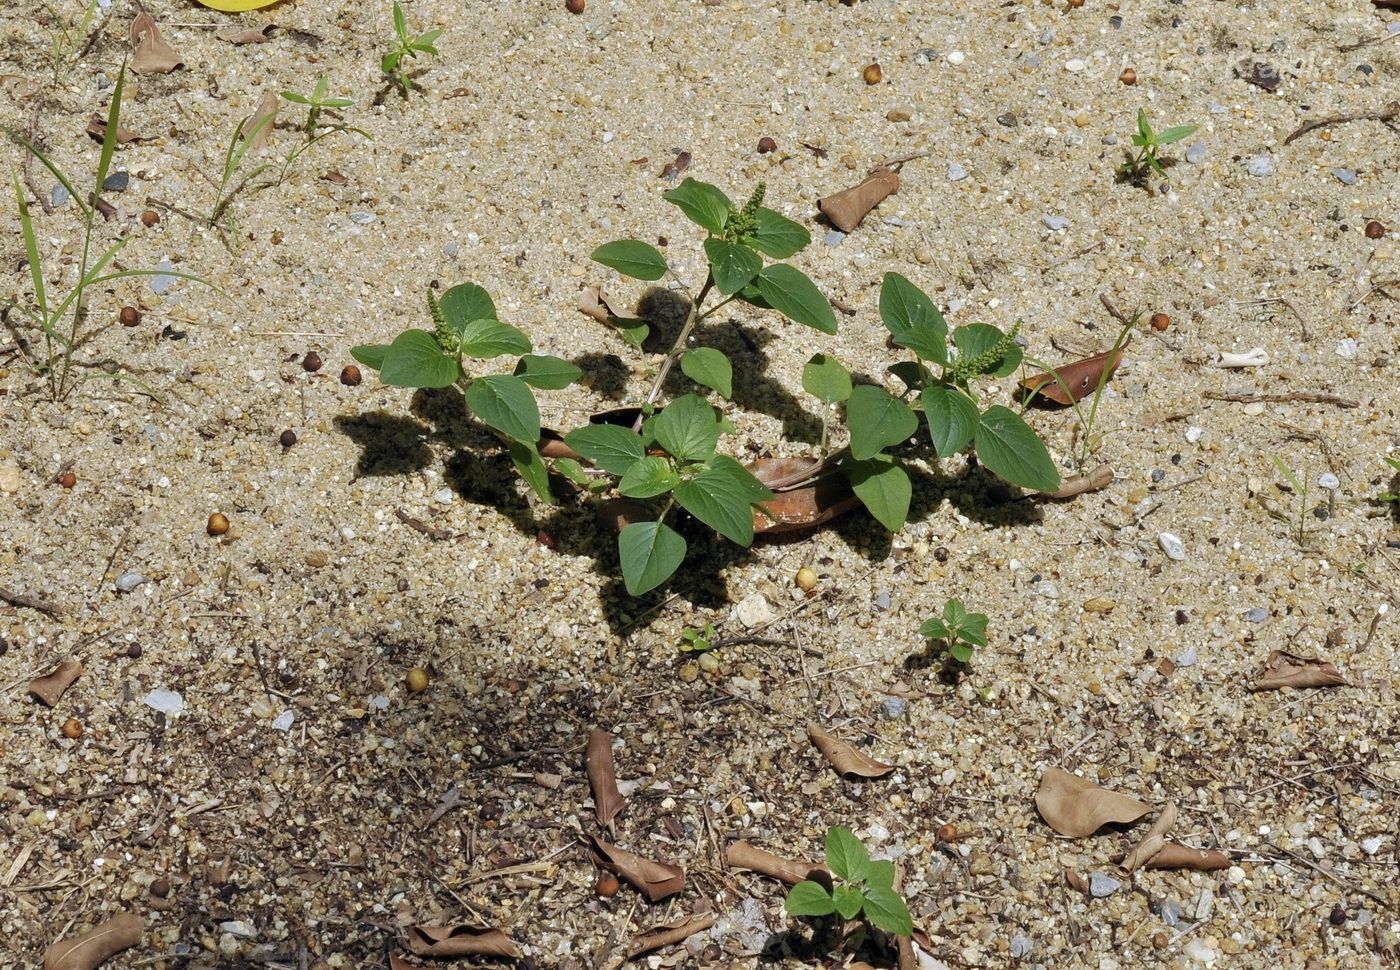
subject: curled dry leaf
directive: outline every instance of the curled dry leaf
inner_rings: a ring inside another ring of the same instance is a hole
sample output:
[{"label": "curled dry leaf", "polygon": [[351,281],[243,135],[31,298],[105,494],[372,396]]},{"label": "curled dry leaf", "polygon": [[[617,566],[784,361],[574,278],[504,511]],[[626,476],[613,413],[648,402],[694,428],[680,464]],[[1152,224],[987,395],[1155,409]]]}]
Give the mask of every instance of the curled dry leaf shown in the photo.
[{"label": "curled dry leaf", "polygon": [[860,751],[850,744],[837,738],[816,723],[809,723],[806,727],[808,737],[839,774],[847,777],[876,778],[882,777],[893,771],[895,766],[877,761]]},{"label": "curled dry leaf", "polygon": [[675,178],[685,171],[691,165],[692,155],[689,151],[680,151],[674,159],[666,164],[659,174],[659,178]]},{"label": "curled dry leaf", "polygon": [[1220,850],[1191,847],[1168,841],[1146,864],[1147,869],[1187,869],[1207,871],[1228,869],[1232,864],[1231,858]]},{"label": "curled dry leaf", "polygon": [[1132,873],[1152,860],[1167,844],[1165,836],[1175,823],[1179,811],[1173,802],[1168,802],[1140,841],[1129,850],[1121,864],[1128,873]]},{"label": "curled dry leaf", "polygon": [[725,856],[727,864],[733,867],[751,870],[792,885],[811,879],[819,882],[831,889],[831,877],[824,865],[782,858],[741,840],[732,843],[727,847]]},{"label": "curled dry leaf", "polygon": [[81,663],[76,660],[66,660],[58,668],[48,675],[31,680],[28,686],[29,693],[50,708],[54,707],[61,697],[81,673],[83,669]]},{"label": "curled dry leaf", "polygon": [[1026,402],[1046,400],[1062,406],[1068,406],[1095,392],[1101,381],[1107,382],[1120,365],[1129,341],[1116,349],[1066,364],[1049,371],[1034,375],[1021,381],[1018,386]]},{"label": "curled dry leaf", "polygon": [[500,929],[463,924],[451,926],[418,925],[408,929],[405,945],[410,952],[419,956],[456,957],[474,955],[518,958],[522,955],[520,951]]},{"label": "curled dry leaf", "polygon": [[[257,108],[244,124],[243,130],[249,149],[260,149],[267,146],[275,124],[276,115],[281,101],[273,92],[268,91],[263,96]],[[251,132],[251,138],[247,135]]]},{"label": "curled dry leaf", "polygon": [[898,191],[900,180],[898,173],[891,168],[876,167],[861,183],[818,200],[818,208],[838,230],[848,233],[853,231],[871,210],[890,195]]},{"label": "curled dry leaf", "polygon": [[269,23],[259,28],[241,28],[237,26],[226,27],[215,31],[215,36],[219,39],[234,45],[262,44],[271,40],[275,24]]},{"label": "curled dry leaf", "polygon": [[629,959],[648,953],[666,946],[681,942],[696,934],[708,929],[714,925],[715,917],[711,914],[701,914],[688,917],[635,935],[630,942],[627,953]]},{"label": "curled dry leaf", "polygon": [[774,499],[764,503],[754,512],[754,529],[757,534],[779,534],[814,528],[834,519],[859,505],[859,499],[854,493],[847,478],[834,464],[821,462],[812,458],[759,459],[748,463],[746,468],[775,493]]},{"label": "curled dry leaf", "polygon": [[596,728],[590,731],[585,753],[585,763],[586,773],[595,803],[595,811],[599,824],[606,826],[625,808],[626,803],[617,787],[612,754],[612,737],[605,731]]},{"label": "curled dry leaf", "polygon": [[1080,873],[1069,868],[1065,868],[1064,872],[1066,883],[1072,888],[1082,893],[1088,894],[1090,891],[1090,884],[1087,878]]},{"label": "curled dry leaf", "polygon": [[424,965],[410,961],[396,954],[391,954],[389,958],[389,966],[390,970],[428,970]]},{"label": "curled dry leaf", "polygon": [[1128,823],[1136,821],[1151,810],[1150,806],[1126,795],[1097,786],[1063,769],[1051,768],[1042,775],[1035,801],[1038,810],[1047,823],[1059,834],[1079,838],[1087,837],[1109,822]]},{"label": "curled dry leaf", "polygon": [[589,285],[581,288],[577,309],[600,323],[606,324],[613,320],[618,320],[630,324],[642,323],[641,319],[628,314],[618,312],[610,303],[601,285]]},{"label": "curled dry leaf", "polygon": [[169,73],[183,64],[182,59],[166,42],[161,35],[155,21],[149,14],[142,12],[133,21],[130,28],[130,41],[134,50],[130,65],[132,71],[141,75]]},{"label": "curled dry leaf", "polygon": [[1047,497],[1057,499],[1068,499],[1087,492],[1096,491],[1106,487],[1114,481],[1116,476],[1112,468],[1106,465],[1102,465],[1095,468],[1087,475],[1079,475],[1063,480],[1060,488],[1052,492],[1044,493]]},{"label": "curled dry leaf", "polygon": [[654,861],[635,854],[595,837],[590,837],[596,851],[595,857],[599,864],[610,868],[625,879],[645,895],[650,902],[657,902],[682,890],[685,884],[684,870],[678,866]]},{"label": "curled dry leaf", "polygon": [[[98,115],[94,115],[86,128],[86,133],[99,143],[104,140],[106,131],[106,119]],[[125,145],[131,142],[145,140],[145,136],[139,136],[123,126],[119,126],[116,140],[118,145]]]},{"label": "curled dry leaf", "polygon": [[1309,658],[1274,649],[1268,657],[1263,676],[1248,688],[1252,691],[1272,690],[1288,687],[1308,688],[1312,687],[1345,686],[1346,682],[1334,664],[1317,658]]},{"label": "curled dry leaf", "polygon": [[140,943],[145,926],[144,920],[132,914],[122,914],[101,923],[84,933],[54,943],[45,950],[43,958],[43,970],[91,970],[116,953]]}]

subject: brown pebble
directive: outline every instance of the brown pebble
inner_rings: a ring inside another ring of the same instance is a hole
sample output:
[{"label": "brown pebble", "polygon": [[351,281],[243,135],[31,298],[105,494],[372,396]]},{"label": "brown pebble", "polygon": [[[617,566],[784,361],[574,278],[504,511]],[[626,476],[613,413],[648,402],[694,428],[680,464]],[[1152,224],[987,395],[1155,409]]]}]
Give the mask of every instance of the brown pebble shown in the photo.
[{"label": "brown pebble", "polygon": [[557,548],[557,541],[553,535],[548,531],[544,529],[538,530],[535,538],[537,543],[546,549],[553,550]]},{"label": "brown pebble", "polygon": [[951,823],[946,823],[939,826],[936,832],[937,841],[946,843],[956,841],[958,837],[957,829],[955,825]]},{"label": "brown pebble", "polygon": [[61,727],[61,733],[66,737],[70,739],[76,739],[82,735],[84,729],[80,721],[71,717],[64,721]]},{"label": "brown pebble", "polygon": [[358,367],[354,364],[345,366],[340,375],[340,384],[347,386],[358,386],[362,380],[362,376]]},{"label": "brown pebble", "polygon": [[165,898],[169,895],[171,888],[169,881],[164,878],[157,878],[151,882],[149,889],[152,896],[161,898]]},{"label": "brown pebble", "polygon": [[63,473],[58,480],[58,484],[65,489],[71,489],[75,487],[77,483],[77,477],[73,472],[69,471]]},{"label": "brown pebble", "polygon": [[566,0],[565,6],[570,14],[578,15],[583,13],[586,5],[585,0]]},{"label": "brown pebble", "polygon": [[1169,329],[1170,325],[1170,318],[1166,313],[1158,312],[1152,315],[1150,322],[1153,329],[1159,332],[1163,332]]},{"label": "brown pebble", "polygon": [[157,225],[160,221],[160,216],[155,210],[147,209],[142,213],[141,218],[142,223],[148,228]]},{"label": "brown pebble", "polygon": [[122,325],[129,328],[137,326],[141,322],[142,314],[134,307],[126,306],[121,308],[119,315],[119,320]]},{"label": "brown pebble", "polygon": [[292,447],[297,444],[298,439],[294,431],[289,429],[282,432],[279,439],[280,444],[284,449]]},{"label": "brown pebble", "polygon": [[767,154],[776,150],[777,146],[776,141],[772,138],[768,136],[760,137],[757,147],[758,154]]},{"label": "brown pebble", "polygon": [[1365,234],[1368,239],[1379,239],[1385,236],[1387,232],[1386,228],[1380,221],[1372,220],[1365,225]]},{"label": "brown pebble", "polygon": [[230,527],[230,523],[227,517],[223,513],[215,512],[209,516],[206,527],[209,535],[214,536],[218,536],[223,535],[229,531]]},{"label": "brown pebble", "polygon": [[1159,950],[1166,949],[1170,942],[1170,938],[1166,932],[1159,931],[1153,935],[1152,940],[1153,947]]},{"label": "brown pebble", "polygon": [[595,890],[597,895],[608,898],[615,896],[620,889],[619,882],[615,876],[610,873],[600,873],[595,884]]},{"label": "brown pebble", "polygon": [[126,651],[128,658],[137,659],[141,657],[143,653],[143,646],[139,643],[133,642],[128,647]]},{"label": "brown pebble", "polygon": [[882,68],[878,63],[871,63],[863,69],[862,77],[867,85],[876,85],[880,83],[883,77]]},{"label": "brown pebble", "polygon": [[1071,8],[1078,8],[1083,6],[1085,0],[1067,0],[1068,6]]},{"label": "brown pebble", "polygon": [[934,557],[939,563],[947,562],[950,557],[950,551],[945,547],[940,546],[935,548],[934,553]]},{"label": "brown pebble", "polygon": [[1332,925],[1337,926],[1343,925],[1348,919],[1347,913],[1344,907],[1339,903],[1334,906],[1329,915],[1329,921]]},{"label": "brown pebble", "polygon": [[302,364],[303,368],[308,372],[315,372],[321,369],[323,363],[321,357],[314,350],[307,353],[303,359]]},{"label": "brown pebble", "polygon": [[1137,75],[1133,68],[1129,67],[1124,69],[1120,74],[1118,79],[1122,84],[1130,86],[1135,85],[1137,81]]}]

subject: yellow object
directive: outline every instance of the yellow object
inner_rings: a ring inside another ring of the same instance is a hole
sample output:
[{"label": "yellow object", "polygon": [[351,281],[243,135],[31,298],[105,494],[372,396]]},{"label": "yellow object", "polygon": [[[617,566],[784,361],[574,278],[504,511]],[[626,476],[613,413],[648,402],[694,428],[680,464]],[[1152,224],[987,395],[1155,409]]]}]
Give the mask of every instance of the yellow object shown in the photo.
[{"label": "yellow object", "polygon": [[224,12],[241,12],[269,6],[279,0],[198,0],[198,2],[207,7]]}]

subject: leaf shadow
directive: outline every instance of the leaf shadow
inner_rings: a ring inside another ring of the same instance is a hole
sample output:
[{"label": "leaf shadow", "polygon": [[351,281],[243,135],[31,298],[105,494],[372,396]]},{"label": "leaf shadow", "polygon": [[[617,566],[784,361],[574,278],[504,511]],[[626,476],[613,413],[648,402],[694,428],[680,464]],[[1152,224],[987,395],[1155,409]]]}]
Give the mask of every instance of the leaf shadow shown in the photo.
[{"label": "leaf shadow", "polygon": [[408,474],[426,467],[433,461],[433,454],[425,441],[430,430],[418,421],[381,410],[374,412],[350,416],[338,416],[333,420],[337,429],[361,448],[361,454],[356,464],[354,479]]}]

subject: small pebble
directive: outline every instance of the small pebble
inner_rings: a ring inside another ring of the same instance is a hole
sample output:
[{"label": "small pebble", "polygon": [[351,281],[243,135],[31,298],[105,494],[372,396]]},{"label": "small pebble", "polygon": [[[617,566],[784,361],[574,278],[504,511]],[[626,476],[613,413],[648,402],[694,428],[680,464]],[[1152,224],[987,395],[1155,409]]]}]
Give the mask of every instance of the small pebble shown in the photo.
[{"label": "small pebble", "polygon": [[708,674],[715,674],[719,672],[721,668],[721,663],[718,657],[712,652],[705,652],[700,655],[697,661],[701,670]]},{"label": "small pebble", "polygon": [[440,504],[447,504],[452,502],[455,494],[451,488],[444,487],[434,492],[433,496],[433,500]]},{"label": "small pebble", "polygon": [[847,235],[839,230],[832,229],[827,232],[823,238],[824,244],[832,247],[840,245]]},{"label": "small pebble", "polygon": [[688,684],[696,681],[699,676],[699,668],[697,664],[693,663],[687,663],[682,666],[678,672],[678,676],[681,681]]},{"label": "small pebble", "polygon": [[161,260],[156,267],[157,271],[162,271],[151,277],[149,285],[153,293],[163,294],[175,284],[178,278],[167,273],[175,268],[168,260]]},{"label": "small pebble", "polygon": [[215,512],[210,515],[206,524],[206,529],[209,535],[214,536],[218,536],[226,534],[230,528],[230,523],[227,517],[223,513]]},{"label": "small pebble", "polygon": [[160,220],[160,214],[154,210],[148,209],[143,211],[141,218],[143,225],[149,228],[159,224]]},{"label": "small pebble", "polygon": [[1065,69],[1071,73],[1077,73],[1082,72],[1086,66],[1085,60],[1078,58],[1074,58],[1065,63]]},{"label": "small pebble", "polygon": [[419,693],[426,689],[429,685],[429,676],[426,670],[416,666],[408,671],[405,678],[405,683],[407,688],[410,693]]},{"label": "small pebble", "polygon": [[359,225],[368,225],[374,223],[378,218],[376,214],[369,212],[358,211],[350,214],[351,221]]},{"label": "small pebble", "polygon": [[879,610],[883,612],[889,610],[891,600],[888,592],[883,592],[878,594],[874,601],[874,606]]},{"label": "small pebble", "polygon": [[1188,649],[1176,658],[1175,662],[1178,667],[1187,667],[1195,665],[1198,660],[1197,649],[1193,647]]},{"label": "small pebble", "polygon": [[1153,483],[1160,483],[1165,477],[1165,471],[1161,469],[1154,469],[1151,473],[1150,478]]},{"label": "small pebble", "polygon": [[1034,941],[1030,938],[1022,934],[1018,934],[1013,936],[1010,942],[1010,954],[1012,958],[1018,960],[1023,959],[1030,955],[1034,949]]},{"label": "small pebble", "polygon": [[61,732],[63,736],[71,740],[79,738],[83,732],[83,726],[81,722],[74,718],[70,717],[64,721],[61,727]]},{"label": "small pebble", "polygon": [[890,109],[886,116],[887,120],[898,123],[907,122],[911,120],[913,113],[913,108],[903,105]]},{"label": "small pebble", "polygon": [[877,63],[871,63],[864,68],[862,74],[864,82],[868,85],[876,85],[880,83],[883,77],[881,66]]},{"label": "small pebble", "polygon": [[298,439],[296,433],[289,429],[282,432],[279,438],[279,442],[284,449],[290,448],[296,445]]},{"label": "small pebble", "polygon": [[118,590],[129,593],[147,581],[146,577],[140,573],[135,571],[127,571],[119,575],[115,581],[115,585]]},{"label": "small pebble", "polygon": [[1374,855],[1378,853],[1382,847],[1383,841],[1380,836],[1372,836],[1361,840],[1360,845],[1361,849],[1368,855]]},{"label": "small pebble", "polygon": [[177,692],[166,689],[156,689],[149,692],[143,699],[143,703],[157,712],[172,716],[180,714],[183,709],[183,700],[181,695]]},{"label": "small pebble", "polygon": [[1047,215],[1042,217],[1042,223],[1049,229],[1053,231],[1061,231],[1069,227],[1070,221],[1067,217],[1054,215]]},{"label": "small pebble", "polygon": [[1339,478],[1331,472],[1327,472],[1320,475],[1318,479],[1318,485],[1324,489],[1333,490],[1339,488],[1340,484]]},{"label": "small pebble", "polygon": [[119,321],[122,326],[129,328],[135,327],[139,325],[142,319],[142,315],[137,308],[130,306],[123,306],[119,313]]},{"label": "small pebble", "polygon": [[123,170],[114,172],[108,175],[104,181],[102,187],[104,191],[121,192],[126,191],[129,186],[130,177],[128,172]]},{"label": "small pebble", "polygon": [[1219,958],[1220,952],[1201,939],[1194,939],[1184,944],[1183,953],[1194,962],[1206,964],[1213,963]]},{"label": "small pebble", "polygon": [[1247,166],[1247,171],[1251,176],[1260,177],[1272,177],[1276,172],[1275,164],[1272,158],[1268,156],[1256,156],[1249,159]]},{"label": "small pebble", "polygon": [[1345,359],[1354,359],[1358,353],[1358,343],[1355,339],[1347,338],[1338,342],[1336,350],[1336,355]]},{"label": "small pebble", "polygon": [[1207,152],[1206,146],[1202,143],[1197,142],[1187,148],[1185,155],[1186,161],[1191,164],[1199,164],[1205,159]]},{"label": "small pebble", "polygon": [[293,725],[295,718],[294,710],[288,709],[283,711],[275,718],[271,721],[270,725],[273,729],[284,732],[290,731]]},{"label": "small pebble", "polygon": [[1105,898],[1119,891],[1122,886],[1121,882],[1105,873],[1095,871],[1090,874],[1090,894],[1096,898]]},{"label": "small pebble", "polygon": [[968,172],[965,167],[955,162],[948,162],[947,175],[948,180],[953,182],[960,181],[968,177]]},{"label": "small pebble", "polygon": [[1184,435],[1186,441],[1190,443],[1195,443],[1199,441],[1203,435],[1203,429],[1198,426],[1189,426]]},{"label": "small pebble", "polygon": [[582,14],[585,10],[586,5],[585,0],[566,0],[565,6],[567,11],[572,14],[577,15]]},{"label": "small pebble", "polygon": [[775,140],[767,135],[759,139],[757,147],[758,154],[766,154],[771,153],[777,149],[777,144]]},{"label": "small pebble", "polygon": [[1169,926],[1176,926],[1184,914],[1184,910],[1181,904],[1173,899],[1164,899],[1160,906],[1160,915],[1164,923]]},{"label": "small pebble", "polygon": [[311,351],[306,354],[303,359],[302,364],[303,369],[308,372],[315,372],[321,369],[323,362],[319,354],[315,351]]},{"label": "small pebble", "polygon": [[57,207],[61,206],[68,201],[71,197],[66,188],[60,184],[52,187],[50,194],[50,203],[53,207]]},{"label": "small pebble", "polygon": [[1369,239],[1376,240],[1384,237],[1387,231],[1385,226],[1377,220],[1372,220],[1367,222],[1365,229],[1365,236]]},{"label": "small pebble", "polygon": [[1178,536],[1168,532],[1161,532],[1157,538],[1164,553],[1171,559],[1177,561],[1184,561],[1186,557],[1186,551],[1184,543]]},{"label": "small pebble", "polygon": [[1014,128],[1018,126],[1019,122],[1018,118],[1013,113],[1005,113],[997,116],[997,120],[1000,125],[1010,128]]},{"label": "small pebble", "polygon": [[901,719],[907,714],[908,708],[908,702],[904,698],[896,697],[885,697],[882,702],[882,707],[884,715],[887,719],[894,720]]},{"label": "small pebble", "polygon": [[953,50],[947,56],[947,60],[950,65],[955,66],[961,65],[965,60],[965,54],[959,50]]},{"label": "small pebble", "polygon": [[1354,170],[1343,168],[1334,168],[1331,173],[1340,181],[1344,184],[1349,186],[1355,184],[1357,180],[1357,175]]},{"label": "small pebble", "polygon": [[1253,607],[1244,614],[1244,618],[1249,622],[1257,623],[1265,621],[1269,616],[1269,611],[1261,607]]}]

